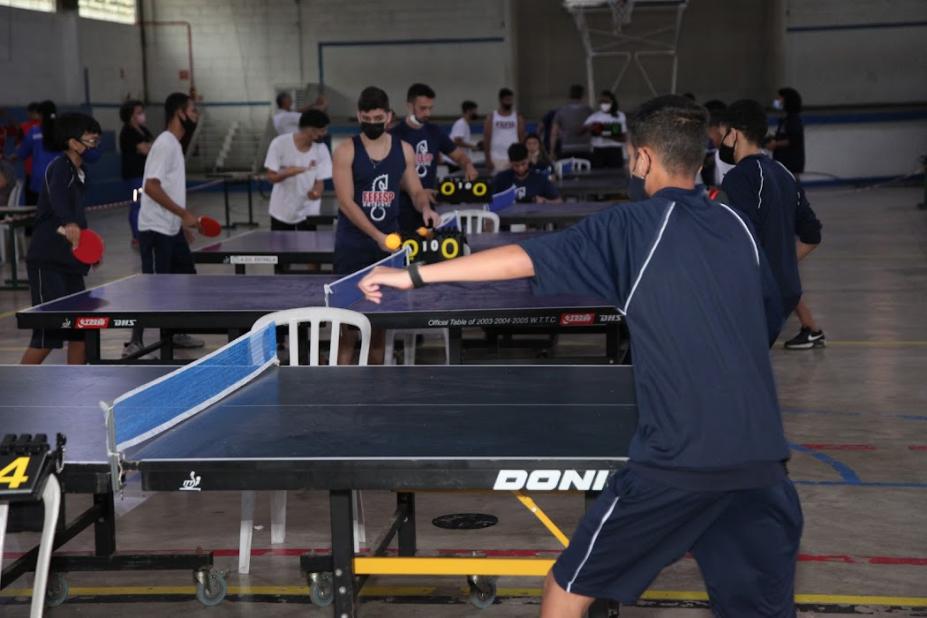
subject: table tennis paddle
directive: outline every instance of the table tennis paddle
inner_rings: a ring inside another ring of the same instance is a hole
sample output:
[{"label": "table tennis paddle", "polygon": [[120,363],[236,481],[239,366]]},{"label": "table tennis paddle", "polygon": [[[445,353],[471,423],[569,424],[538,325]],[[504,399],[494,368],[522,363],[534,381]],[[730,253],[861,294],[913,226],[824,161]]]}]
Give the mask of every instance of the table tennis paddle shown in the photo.
[{"label": "table tennis paddle", "polygon": [[198,227],[201,234],[207,237],[215,237],[220,235],[222,228],[220,223],[216,219],[206,216],[201,216],[198,220]]},{"label": "table tennis paddle", "polygon": [[[80,262],[84,264],[91,265],[97,264],[101,261],[105,248],[104,242],[101,236],[92,230],[88,229],[81,229],[79,239],[77,243],[72,245],[72,252],[75,258]],[[65,237],[65,231],[64,227],[58,227],[57,232]]]}]

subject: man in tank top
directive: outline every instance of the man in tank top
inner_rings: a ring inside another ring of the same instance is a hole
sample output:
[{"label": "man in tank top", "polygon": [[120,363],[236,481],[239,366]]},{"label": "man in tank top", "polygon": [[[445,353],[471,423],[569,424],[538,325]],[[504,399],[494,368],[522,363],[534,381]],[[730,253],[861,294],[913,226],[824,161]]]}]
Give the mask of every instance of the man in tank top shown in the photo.
[{"label": "man in tank top", "polygon": [[525,136],[525,120],[514,108],[514,92],[507,88],[502,88],[499,92],[499,108],[487,116],[484,125],[484,136],[483,140],[487,169],[491,173],[497,173],[509,169],[508,150],[509,146],[523,141]]},{"label": "man in tank top", "polygon": [[[414,154],[411,146],[388,133],[386,129],[392,118],[387,94],[377,86],[363,89],[358,101],[358,118],[361,134],[345,141],[335,150],[332,175],[339,206],[339,213],[335,241],[334,270],[337,274],[351,274],[372,264],[387,256],[386,236],[399,230],[399,198],[401,190],[407,192],[426,225],[438,225],[441,217],[431,208],[428,194],[423,189],[416,170]],[[356,330],[343,332],[342,347],[339,354],[339,364],[350,364],[353,358]],[[372,365],[383,362],[383,331],[374,331],[369,360]]]}]

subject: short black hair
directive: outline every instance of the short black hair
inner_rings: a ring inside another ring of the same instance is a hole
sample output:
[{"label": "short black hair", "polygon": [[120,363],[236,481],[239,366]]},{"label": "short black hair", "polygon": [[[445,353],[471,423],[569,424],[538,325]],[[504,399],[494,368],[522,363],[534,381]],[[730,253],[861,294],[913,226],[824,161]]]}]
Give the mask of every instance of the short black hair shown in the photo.
[{"label": "short black hair", "polygon": [[706,109],[686,97],[675,95],[664,95],[645,102],[628,117],[628,129],[633,147],[648,146],[657,152],[668,171],[675,174],[694,176],[704,159],[708,115]]},{"label": "short black hair", "polygon": [[359,111],[365,112],[380,109],[386,111],[390,111],[390,105],[388,96],[386,92],[380,88],[373,86],[367,86],[361,93],[358,99],[357,106]]},{"label": "short black hair", "polygon": [[727,106],[724,102],[717,99],[712,99],[704,103],[704,106],[709,113],[709,126],[719,126],[724,120],[724,112],[727,108]]},{"label": "short black hair", "polygon": [[134,113],[136,107],[143,107],[144,105],[142,101],[138,100],[127,100],[120,106],[119,113],[120,120],[124,123],[129,123]]},{"label": "short black hair", "polygon": [[407,102],[414,102],[417,97],[424,97],[434,99],[436,95],[435,91],[427,85],[422,83],[414,83],[409,88],[407,92]]},{"label": "short black hair", "polygon": [[102,134],[102,130],[100,124],[92,117],[88,115],[80,113],[65,113],[56,118],[54,129],[54,145],[56,151],[62,151],[67,150],[69,140],[74,139],[79,141],[85,133],[96,134]]},{"label": "short black hair", "polygon": [[585,90],[583,86],[579,84],[574,84],[570,86],[569,93],[569,99],[575,100],[582,99],[584,95]]},{"label": "short black hair", "polygon": [[758,101],[747,99],[742,99],[731,104],[724,113],[724,123],[731,128],[741,131],[750,142],[756,145],[762,145],[768,130],[768,122],[764,107]]},{"label": "short black hair", "polygon": [[27,105],[26,109],[28,113],[37,112],[39,111],[39,103],[37,102],[31,102]]},{"label": "short black hair", "polygon": [[165,125],[169,124],[177,112],[185,110],[186,107],[191,99],[187,93],[175,92],[167,96],[164,103],[165,119]]},{"label": "short black hair", "polygon": [[461,107],[463,113],[467,113],[469,111],[474,110],[478,108],[478,104],[475,102],[470,100],[466,100],[462,102]]},{"label": "short black hair", "polygon": [[323,128],[329,125],[330,120],[327,114],[321,110],[311,109],[301,114],[298,124],[299,128],[311,127],[314,128]]},{"label": "short black hair", "polygon": [[291,95],[286,92],[281,92],[275,97],[276,104],[278,108],[282,108],[283,101],[288,98],[292,99]]},{"label": "short black hair", "polygon": [[526,147],[524,144],[516,142],[512,144],[508,147],[508,157],[510,162],[516,162],[526,160],[528,157],[528,152]]},{"label": "short black hair", "polygon": [[802,103],[802,99],[798,91],[790,87],[784,87],[779,90],[778,93],[783,99],[783,108],[786,113],[800,113],[803,107]]},{"label": "short black hair", "polygon": [[499,90],[498,95],[499,100],[510,96],[514,96],[514,92],[510,88],[504,87]]}]

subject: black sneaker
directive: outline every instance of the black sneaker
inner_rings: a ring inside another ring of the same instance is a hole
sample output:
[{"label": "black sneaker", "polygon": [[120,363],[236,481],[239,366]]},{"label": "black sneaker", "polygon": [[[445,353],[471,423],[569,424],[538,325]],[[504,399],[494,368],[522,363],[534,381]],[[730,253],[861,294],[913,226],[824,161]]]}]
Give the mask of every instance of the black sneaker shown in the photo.
[{"label": "black sneaker", "polygon": [[784,349],[804,350],[826,346],[826,338],[822,330],[814,331],[806,327],[802,327],[799,333],[794,337],[784,343]]}]

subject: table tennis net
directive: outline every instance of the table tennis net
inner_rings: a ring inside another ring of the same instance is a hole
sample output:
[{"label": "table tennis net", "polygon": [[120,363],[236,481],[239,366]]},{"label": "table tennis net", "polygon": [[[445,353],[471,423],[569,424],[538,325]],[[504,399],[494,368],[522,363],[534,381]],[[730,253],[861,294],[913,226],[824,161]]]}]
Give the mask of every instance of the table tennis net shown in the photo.
[{"label": "table tennis net", "polygon": [[376,267],[381,266],[397,268],[403,268],[407,266],[409,253],[407,248],[403,248],[389,256],[365,268],[344,277],[330,284],[325,284],[324,289],[325,303],[327,307],[348,308],[363,299],[363,295],[358,286],[359,281]]},{"label": "table tennis net", "polygon": [[134,389],[116,398],[106,412],[111,455],[150,439],[198,413],[245,385],[277,361],[275,327],[271,324],[258,331],[253,331],[194,362],[151,382]]}]

